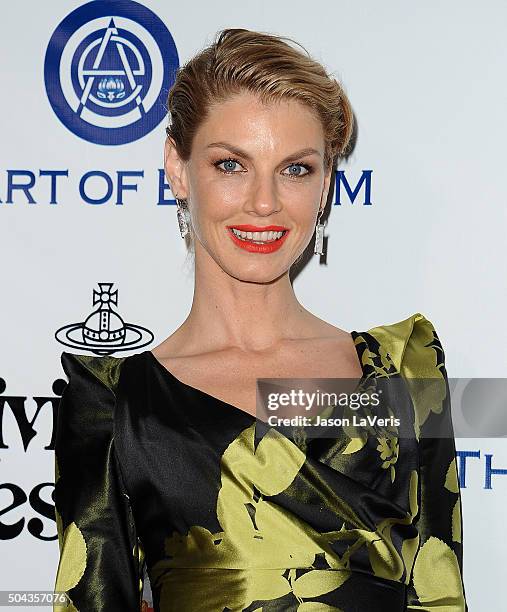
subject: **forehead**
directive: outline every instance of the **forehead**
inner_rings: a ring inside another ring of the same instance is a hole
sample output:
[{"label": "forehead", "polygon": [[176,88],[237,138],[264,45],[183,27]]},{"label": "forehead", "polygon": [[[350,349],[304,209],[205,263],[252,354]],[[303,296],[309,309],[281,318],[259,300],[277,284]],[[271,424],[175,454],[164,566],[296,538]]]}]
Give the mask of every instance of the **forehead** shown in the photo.
[{"label": "forehead", "polygon": [[241,92],[211,106],[207,117],[199,127],[194,139],[195,148],[204,147],[212,141],[227,141],[246,148],[252,151],[258,150],[263,152],[283,150],[283,151],[306,147],[312,147],[324,151],[324,134],[321,122],[311,108],[296,100],[286,98],[266,103],[262,102],[259,97],[250,92]]}]

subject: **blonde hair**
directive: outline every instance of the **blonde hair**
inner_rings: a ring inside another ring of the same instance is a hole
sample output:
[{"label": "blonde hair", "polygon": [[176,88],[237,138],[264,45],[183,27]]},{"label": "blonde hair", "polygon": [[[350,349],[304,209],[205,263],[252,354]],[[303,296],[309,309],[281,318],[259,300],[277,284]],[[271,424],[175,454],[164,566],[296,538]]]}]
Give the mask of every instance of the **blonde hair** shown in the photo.
[{"label": "blonde hair", "polygon": [[[190,158],[193,139],[199,127],[206,117],[211,107],[244,90],[254,93],[259,96],[260,100],[267,103],[284,99],[296,100],[310,108],[321,122],[324,131],[325,145],[324,167],[329,171],[334,161],[346,154],[354,128],[354,117],[351,105],[341,85],[329,75],[321,64],[310,57],[305,48],[291,38],[239,28],[229,28],[218,32],[213,43],[198,53],[177,71],[175,81],[168,94],[167,107],[170,117],[170,123],[166,129],[167,135],[173,139],[179,156],[185,162]],[[288,42],[298,45],[302,50],[296,48]]]}]

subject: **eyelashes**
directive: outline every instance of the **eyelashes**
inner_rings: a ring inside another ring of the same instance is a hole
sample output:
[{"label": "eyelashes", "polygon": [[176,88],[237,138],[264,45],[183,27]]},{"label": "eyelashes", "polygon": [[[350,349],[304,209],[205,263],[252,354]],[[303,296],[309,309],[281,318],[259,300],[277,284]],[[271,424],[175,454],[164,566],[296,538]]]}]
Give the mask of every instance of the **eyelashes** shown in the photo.
[{"label": "eyelashes", "polygon": [[[304,162],[293,162],[287,166],[287,168],[299,166],[307,170],[302,174],[284,174],[292,179],[301,179],[308,176],[313,173],[314,170],[312,165]],[[242,167],[242,164],[236,159],[231,157],[227,157],[219,160],[212,164],[221,172],[226,175],[239,174],[240,172],[233,170],[227,170],[219,167],[220,165],[228,162],[237,164]]]}]

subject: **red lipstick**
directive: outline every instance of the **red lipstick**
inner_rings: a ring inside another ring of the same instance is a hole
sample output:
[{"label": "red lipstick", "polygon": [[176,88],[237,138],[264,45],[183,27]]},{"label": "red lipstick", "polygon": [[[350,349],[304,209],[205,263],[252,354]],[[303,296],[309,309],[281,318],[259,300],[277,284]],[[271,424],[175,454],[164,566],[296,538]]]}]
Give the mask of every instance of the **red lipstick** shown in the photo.
[{"label": "red lipstick", "polygon": [[246,224],[242,225],[236,225],[226,226],[229,228],[234,228],[239,230],[248,232],[249,231],[253,232],[272,231],[279,231],[288,230],[288,228],[283,226],[274,225],[262,226],[257,226]]},{"label": "red lipstick", "polygon": [[[234,225],[232,226],[227,226],[228,233],[235,244],[242,249],[249,252],[260,253],[271,253],[280,249],[288,235],[290,230],[283,226],[272,225],[266,226],[242,225]],[[262,244],[242,239],[235,235],[232,228],[247,232],[278,231],[284,231],[285,233],[278,239],[268,242],[262,243]]]}]

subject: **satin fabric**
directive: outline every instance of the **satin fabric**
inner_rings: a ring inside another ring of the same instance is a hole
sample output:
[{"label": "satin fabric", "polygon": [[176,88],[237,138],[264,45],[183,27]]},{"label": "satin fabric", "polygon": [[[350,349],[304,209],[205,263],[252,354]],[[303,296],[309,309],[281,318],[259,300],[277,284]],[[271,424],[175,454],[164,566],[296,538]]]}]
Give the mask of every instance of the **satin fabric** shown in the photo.
[{"label": "satin fabric", "polygon": [[[345,430],[331,437],[293,437],[259,422],[249,414],[177,379],[148,350],[128,357],[96,357],[62,352],[62,364],[69,379],[58,408],[55,454],[55,504],[60,553],[55,589],[67,591],[73,604],[55,610],[139,612],[145,569],[149,578],[156,612],[300,611],[385,612],[407,611],[467,612],[462,575],[462,539],[461,506],[444,353],[433,324],[419,312],[400,322],[352,333],[365,382],[396,378],[410,379],[432,377],[442,380],[439,393],[411,393],[391,407],[413,426],[414,436],[352,438]],[[446,438],[424,438],[425,428],[437,423],[450,433]]]}]

